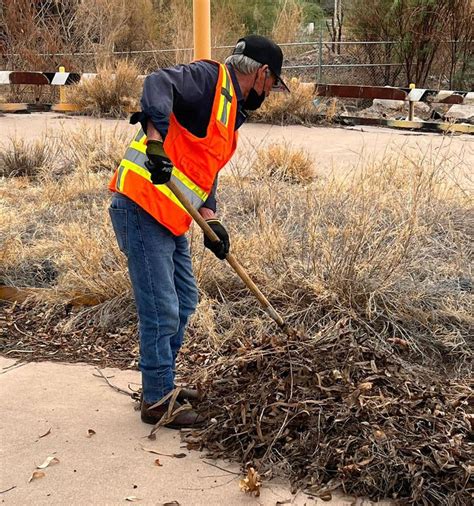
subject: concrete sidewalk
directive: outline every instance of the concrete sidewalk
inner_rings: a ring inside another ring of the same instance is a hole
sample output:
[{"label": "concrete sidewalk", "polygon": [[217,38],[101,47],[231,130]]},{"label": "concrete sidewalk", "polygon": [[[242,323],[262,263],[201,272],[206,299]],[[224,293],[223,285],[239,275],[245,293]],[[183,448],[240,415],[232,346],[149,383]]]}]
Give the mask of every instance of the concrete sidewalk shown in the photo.
[{"label": "concrete sidewalk", "polygon": [[[176,500],[181,506],[246,505],[273,505],[288,500],[297,505],[335,504],[340,505],[373,504],[369,501],[338,498],[329,503],[300,494],[292,496],[287,485],[273,481],[264,483],[260,498],[250,497],[239,490],[238,475],[229,474],[203,462],[203,454],[183,448],[178,431],[160,429],[154,442],[146,438],[151,427],[141,422],[130,398],[113,390],[100,378],[94,376],[94,366],[50,363],[31,363],[9,368],[15,361],[0,357],[0,390],[2,410],[0,468],[0,501],[5,504],[64,505],[79,505],[127,504],[126,498],[132,496],[140,499],[139,504],[159,505]],[[115,385],[127,389],[129,383],[139,384],[139,372],[107,369],[105,373]],[[60,462],[43,470],[46,476],[28,483],[31,473],[49,456],[56,456]],[[187,457],[178,459],[146,453],[141,447],[151,448],[164,453],[185,453]],[[239,471],[238,466],[218,461],[220,466],[235,472]],[[95,431],[95,435],[88,437],[88,429]],[[154,464],[158,457],[163,467]],[[50,434],[40,437],[50,429]]]},{"label": "concrete sidewalk", "polygon": [[[239,131],[239,144],[234,160],[227,165],[227,171],[233,165],[238,166],[244,174],[251,171],[256,150],[274,143],[305,149],[313,159],[316,174],[321,176],[333,172],[338,175],[345,175],[353,169],[358,168],[373,160],[379,161],[386,157],[404,159],[408,157],[416,158],[423,155],[441,160],[450,159],[468,172],[474,161],[474,135],[443,135],[435,133],[409,132],[380,127],[362,126],[347,128],[323,126],[311,128],[299,125],[283,126],[265,124],[245,123]],[[137,127],[129,124],[127,120],[100,119],[82,116],[72,117],[55,113],[34,113],[26,115],[7,114],[0,119],[0,143],[9,144],[9,137],[17,137],[29,140],[43,136],[55,136],[62,132],[73,132],[81,128],[91,131],[96,128],[111,132],[126,132],[131,136],[135,134]]]}]

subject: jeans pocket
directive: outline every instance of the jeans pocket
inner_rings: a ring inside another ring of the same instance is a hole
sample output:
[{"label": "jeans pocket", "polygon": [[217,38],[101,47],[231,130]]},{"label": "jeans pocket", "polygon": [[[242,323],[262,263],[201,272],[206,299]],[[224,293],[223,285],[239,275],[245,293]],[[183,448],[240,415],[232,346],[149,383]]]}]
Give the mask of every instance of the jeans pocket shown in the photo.
[{"label": "jeans pocket", "polygon": [[128,255],[127,227],[127,209],[119,209],[110,207],[109,211],[114,231],[117,241],[119,248],[125,255]]}]

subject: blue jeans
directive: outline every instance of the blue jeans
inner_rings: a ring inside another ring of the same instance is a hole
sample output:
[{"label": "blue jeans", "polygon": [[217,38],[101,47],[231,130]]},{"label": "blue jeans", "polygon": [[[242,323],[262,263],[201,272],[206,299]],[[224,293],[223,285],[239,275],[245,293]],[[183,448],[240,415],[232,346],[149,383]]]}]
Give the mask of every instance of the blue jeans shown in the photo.
[{"label": "blue jeans", "polygon": [[142,383],[143,397],[146,403],[154,403],[170,392],[174,387],[175,365],[177,354],[182,344],[187,321],[197,306],[198,294],[192,270],[191,259],[187,240],[184,235],[176,236],[131,200],[118,193],[114,193],[109,211],[119,247],[128,259],[128,268],[138,314],[140,339],[140,356],[139,365],[142,375]]}]

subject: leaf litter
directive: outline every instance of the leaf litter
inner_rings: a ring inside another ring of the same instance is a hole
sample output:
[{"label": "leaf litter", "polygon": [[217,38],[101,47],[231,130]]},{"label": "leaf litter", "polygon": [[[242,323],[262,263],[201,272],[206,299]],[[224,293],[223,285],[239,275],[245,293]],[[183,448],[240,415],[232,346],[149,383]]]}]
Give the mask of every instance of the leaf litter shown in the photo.
[{"label": "leaf litter", "polygon": [[54,456],[48,456],[43,463],[37,466],[37,469],[44,469],[50,466],[51,465],[56,464],[60,462],[58,458]]},{"label": "leaf litter", "polygon": [[262,484],[260,476],[253,467],[249,467],[247,472],[247,476],[239,481],[239,487],[243,492],[252,494],[256,497],[260,497],[260,489]]},{"label": "leaf litter", "polygon": [[[202,384],[208,396],[199,409],[216,423],[187,437],[188,449],[207,449],[210,456],[231,458],[247,470],[249,462],[263,477],[281,473],[291,478],[294,488],[304,488],[317,497],[328,497],[337,488],[376,499],[391,497],[405,503],[468,504],[472,499],[472,411],[472,368],[463,375],[457,373],[472,356],[472,278],[469,257],[469,222],[472,206],[445,188],[444,171],[415,161],[405,167],[397,161],[372,166],[343,186],[326,182],[306,187],[276,187],[273,178],[222,187],[229,221],[234,219],[236,253],[242,252],[256,280],[267,283],[273,303],[295,323],[303,325],[311,335],[286,341],[270,334],[260,311],[232,276],[206,260],[196,272],[205,302],[188,329],[190,336],[180,358],[185,383]],[[5,338],[4,354],[24,360],[86,361],[101,367],[137,368],[136,318],[132,314],[130,293],[124,293],[88,310],[69,303],[26,303],[9,308],[0,335]],[[417,364],[433,358],[436,364],[425,369]],[[254,240],[253,257],[247,247],[249,234]]]},{"label": "leaf litter", "polygon": [[181,459],[179,458],[184,458],[188,455],[184,453],[172,453],[172,454],[160,452],[156,450],[148,448],[142,447],[142,450],[146,452],[162,456]]},{"label": "leaf litter", "polygon": [[29,483],[37,479],[39,479],[45,477],[45,473],[42,471],[34,471],[28,480],[28,484]]},{"label": "leaf litter", "polygon": [[50,427],[45,433],[39,436],[39,439],[43,438],[51,434],[52,428]]},{"label": "leaf litter", "polygon": [[[205,399],[196,407],[209,419],[213,418],[218,422],[208,424],[204,429],[184,432],[182,436],[189,449],[207,450],[208,457],[231,459],[257,471],[264,477],[278,475],[289,477],[294,489],[300,488],[327,501],[334,489],[341,488],[346,494],[369,497],[375,500],[389,498],[408,503],[448,503],[462,506],[471,500],[474,489],[471,479],[472,451],[470,440],[473,420],[473,380],[468,377],[458,380],[435,375],[431,370],[405,360],[404,356],[389,351],[377,341],[367,339],[367,335],[344,320],[327,326],[313,336],[265,336],[239,341],[228,339],[218,349],[188,346],[186,380],[203,388],[206,393]],[[243,490],[252,491],[251,479],[249,474],[240,482]],[[192,359],[197,354],[206,365],[197,371]]]}]

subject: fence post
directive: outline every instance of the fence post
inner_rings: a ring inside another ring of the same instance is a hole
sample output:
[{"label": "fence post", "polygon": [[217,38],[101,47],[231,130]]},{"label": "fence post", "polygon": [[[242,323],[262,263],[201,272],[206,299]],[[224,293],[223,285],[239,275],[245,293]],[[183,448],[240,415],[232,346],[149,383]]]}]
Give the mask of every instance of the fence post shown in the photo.
[{"label": "fence post", "polygon": [[322,28],[322,20],[320,21],[319,40],[319,48],[318,52],[319,56],[318,71],[318,82],[322,84],[322,33],[323,35]]},{"label": "fence post", "polygon": [[[410,98],[409,99],[409,111],[408,120],[413,122],[414,116],[415,101]],[[416,87],[417,86],[413,83],[412,82],[409,86],[410,89],[415,89]]]},{"label": "fence post", "polygon": [[[66,102],[66,91],[64,86],[62,84],[59,88],[59,103],[62,104]],[[60,66],[59,68],[59,72],[63,73],[65,72],[65,68],[64,66]]]}]

